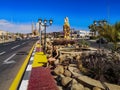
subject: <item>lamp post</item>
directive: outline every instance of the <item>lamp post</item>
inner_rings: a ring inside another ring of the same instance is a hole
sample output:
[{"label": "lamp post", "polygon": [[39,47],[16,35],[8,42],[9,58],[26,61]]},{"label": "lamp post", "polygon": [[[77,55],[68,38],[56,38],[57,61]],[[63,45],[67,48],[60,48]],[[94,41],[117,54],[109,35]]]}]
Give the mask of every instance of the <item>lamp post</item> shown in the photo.
[{"label": "lamp post", "polygon": [[[39,27],[40,35],[41,35],[40,26],[43,26],[45,31],[44,32],[44,47],[43,45],[44,54],[46,54],[46,28],[51,25],[52,25],[53,21],[54,20],[49,19],[51,20],[46,20],[47,19],[41,20],[43,19],[38,19],[39,21]],[[40,36],[40,40],[41,40],[41,36]],[[49,24],[47,24],[48,22],[49,21]],[[40,41],[40,42],[41,42],[41,41]]]},{"label": "lamp post", "polygon": [[[98,21],[94,21],[95,29],[98,29],[95,27],[100,27],[106,24],[108,22],[105,20],[100,20]],[[99,42],[99,50],[101,47],[101,37],[100,35]]]},{"label": "lamp post", "polygon": [[38,19],[39,27],[39,32],[40,36],[39,37],[40,41],[40,45],[42,45],[42,37],[41,30],[41,26],[40,26],[42,22],[42,20],[40,19]]},{"label": "lamp post", "polygon": [[2,33],[2,43],[4,43],[4,33]]},{"label": "lamp post", "polygon": [[72,41],[72,36],[74,29],[74,28],[69,29],[71,30],[71,39]]}]

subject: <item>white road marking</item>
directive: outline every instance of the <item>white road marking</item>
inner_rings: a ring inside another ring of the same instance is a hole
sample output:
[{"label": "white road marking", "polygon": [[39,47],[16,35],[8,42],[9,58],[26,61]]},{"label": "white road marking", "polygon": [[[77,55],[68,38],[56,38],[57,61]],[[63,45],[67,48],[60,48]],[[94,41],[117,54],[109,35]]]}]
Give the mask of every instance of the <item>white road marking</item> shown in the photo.
[{"label": "white road marking", "polygon": [[27,90],[28,82],[28,80],[23,80],[21,83],[19,90]]},{"label": "white road marking", "polygon": [[32,55],[33,56],[36,54],[33,52]]},{"label": "white road marking", "polygon": [[6,44],[3,45],[9,45],[10,43]]},{"label": "white road marking", "polygon": [[13,47],[10,49],[14,49],[20,46],[21,45],[17,45]]},{"label": "white road marking", "polygon": [[32,65],[28,65],[26,71],[31,71],[32,67]]},{"label": "white road marking", "polygon": [[12,60],[10,61],[8,61],[16,55],[17,54],[14,54],[12,55],[8,58],[5,60],[4,60],[3,64],[7,64],[14,63],[16,62]]},{"label": "white road marking", "polygon": [[1,56],[3,54],[7,52],[4,51],[0,53]]},{"label": "white road marking", "polygon": [[30,61],[33,61],[34,57],[32,57],[31,56]]}]

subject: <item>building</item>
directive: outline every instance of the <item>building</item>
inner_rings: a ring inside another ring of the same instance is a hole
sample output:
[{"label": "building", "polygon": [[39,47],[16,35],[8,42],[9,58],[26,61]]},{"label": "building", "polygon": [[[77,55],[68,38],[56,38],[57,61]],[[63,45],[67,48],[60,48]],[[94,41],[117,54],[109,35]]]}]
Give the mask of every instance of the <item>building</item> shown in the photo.
[{"label": "building", "polygon": [[7,34],[7,32],[2,30],[0,30],[0,40],[3,40]]},{"label": "building", "polygon": [[79,30],[77,32],[77,37],[82,38],[89,37],[90,36],[90,32],[89,31]]},{"label": "building", "polygon": [[6,35],[8,33],[6,31],[0,30],[0,37],[2,35]]}]

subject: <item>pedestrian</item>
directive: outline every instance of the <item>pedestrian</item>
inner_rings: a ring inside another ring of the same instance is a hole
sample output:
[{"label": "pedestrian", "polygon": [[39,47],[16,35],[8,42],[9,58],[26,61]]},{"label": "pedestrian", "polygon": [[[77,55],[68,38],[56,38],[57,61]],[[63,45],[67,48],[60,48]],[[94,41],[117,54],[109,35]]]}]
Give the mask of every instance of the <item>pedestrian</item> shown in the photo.
[{"label": "pedestrian", "polygon": [[51,53],[48,59],[48,65],[46,66],[50,65],[54,65],[55,66],[54,62],[58,59],[59,55],[59,52],[56,46],[53,46],[51,52]]}]

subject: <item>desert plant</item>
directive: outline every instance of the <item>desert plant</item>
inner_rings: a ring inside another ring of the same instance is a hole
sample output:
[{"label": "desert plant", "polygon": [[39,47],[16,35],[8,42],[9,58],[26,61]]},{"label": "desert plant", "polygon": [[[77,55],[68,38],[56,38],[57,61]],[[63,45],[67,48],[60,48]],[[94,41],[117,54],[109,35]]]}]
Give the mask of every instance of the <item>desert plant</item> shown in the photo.
[{"label": "desert plant", "polygon": [[82,60],[83,67],[87,68],[88,70],[87,74],[86,71],[84,74],[89,76],[95,79],[99,80],[103,82],[108,82],[120,85],[120,65],[119,67],[120,63],[120,58],[118,54],[117,55],[114,53],[108,54],[104,51],[99,51],[101,52],[96,52],[92,54],[88,54],[90,55],[84,57],[83,55]]},{"label": "desert plant", "polygon": [[55,40],[53,41],[53,45],[66,45],[71,44],[71,45],[76,43],[76,41],[74,40],[68,40],[64,39],[62,40]]},{"label": "desert plant", "polygon": [[90,43],[86,41],[83,39],[82,40],[78,40],[77,44],[80,46],[90,46]]}]

